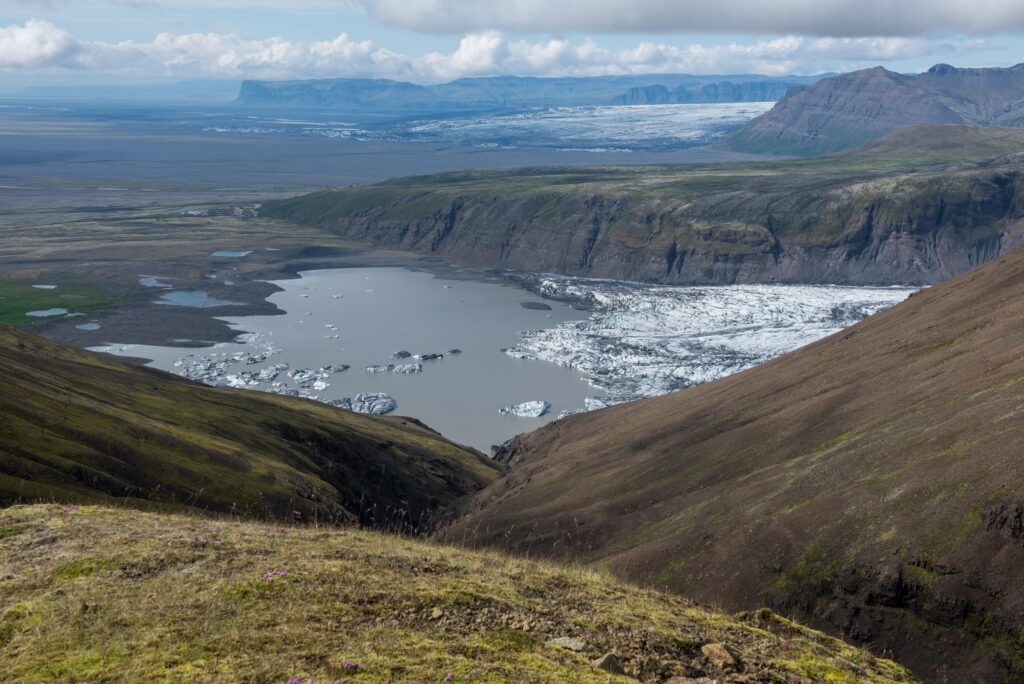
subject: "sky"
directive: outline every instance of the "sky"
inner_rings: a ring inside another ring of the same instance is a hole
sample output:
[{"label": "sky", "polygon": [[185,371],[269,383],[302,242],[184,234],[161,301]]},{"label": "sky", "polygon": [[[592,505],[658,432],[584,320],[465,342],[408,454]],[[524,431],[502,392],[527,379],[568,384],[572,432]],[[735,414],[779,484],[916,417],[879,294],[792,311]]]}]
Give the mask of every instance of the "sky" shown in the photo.
[{"label": "sky", "polygon": [[374,77],[433,83],[467,76],[520,75],[546,76],[655,73],[805,75],[883,65],[896,71],[917,72],[941,62],[964,66],[1008,66],[1024,61],[1024,0],[630,0],[0,0],[0,88],[59,83],[153,83],[199,79]]}]

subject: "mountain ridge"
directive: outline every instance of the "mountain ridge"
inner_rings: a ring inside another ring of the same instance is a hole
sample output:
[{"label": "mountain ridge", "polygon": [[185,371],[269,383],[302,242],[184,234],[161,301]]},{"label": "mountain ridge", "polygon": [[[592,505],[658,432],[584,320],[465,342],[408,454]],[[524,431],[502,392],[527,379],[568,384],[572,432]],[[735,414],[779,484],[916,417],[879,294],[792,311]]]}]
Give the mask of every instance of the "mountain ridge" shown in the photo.
[{"label": "mountain ridge", "polygon": [[1003,68],[962,69],[939,63],[922,74],[907,75],[876,67],[825,78],[813,84],[797,86],[787,92],[771,110],[715,143],[716,148],[763,154],[808,156],[839,151],[871,142],[903,126],[919,124],[956,124],[980,126],[1024,127],[1024,64]]},{"label": "mountain ridge", "polygon": [[909,127],[865,148],[816,159],[734,164],[493,170],[396,179],[362,187],[323,191],[293,198],[263,202],[260,215],[317,227],[385,247],[418,251],[466,265],[671,284],[806,283],[873,285],[934,283],[958,274],[1024,242],[1024,130],[957,126]]},{"label": "mountain ridge", "polygon": [[820,76],[796,76],[774,77],[750,75],[696,76],[684,74],[652,74],[648,75],[573,77],[519,77],[505,76],[464,78],[444,83],[423,85],[388,79],[361,79],[353,78],[282,81],[247,80],[242,83],[235,104],[242,106],[265,107],[407,109],[431,110],[525,108],[567,106],[609,106],[627,104],[656,104],[649,101],[641,101],[633,89],[660,88],[669,93],[672,102],[702,103],[763,101],[762,97],[776,98],[794,85],[814,82]]}]

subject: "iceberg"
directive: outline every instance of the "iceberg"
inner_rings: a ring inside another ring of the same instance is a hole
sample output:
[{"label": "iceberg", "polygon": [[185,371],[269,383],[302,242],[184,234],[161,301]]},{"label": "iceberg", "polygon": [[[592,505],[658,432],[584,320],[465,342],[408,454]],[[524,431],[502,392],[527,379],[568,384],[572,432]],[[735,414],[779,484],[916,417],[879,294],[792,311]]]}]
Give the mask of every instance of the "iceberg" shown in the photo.
[{"label": "iceberg", "polygon": [[513,415],[526,418],[534,418],[541,417],[549,411],[552,406],[546,401],[541,400],[539,401],[530,401],[515,405],[507,406],[499,409],[499,413],[503,415]]},{"label": "iceberg", "polygon": [[394,399],[386,393],[359,393],[353,398],[345,398],[328,401],[329,405],[359,413],[379,415],[384,415],[396,409],[397,405]]}]

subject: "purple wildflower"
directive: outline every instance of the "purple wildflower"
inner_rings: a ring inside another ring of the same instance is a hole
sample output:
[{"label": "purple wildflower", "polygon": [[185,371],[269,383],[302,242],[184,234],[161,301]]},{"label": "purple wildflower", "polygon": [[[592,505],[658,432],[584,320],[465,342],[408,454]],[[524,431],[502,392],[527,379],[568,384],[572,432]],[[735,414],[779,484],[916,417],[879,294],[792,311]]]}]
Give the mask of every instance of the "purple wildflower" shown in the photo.
[{"label": "purple wildflower", "polygon": [[293,676],[288,678],[288,684],[301,684],[301,680],[299,677]]},{"label": "purple wildflower", "polygon": [[449,682],[447,681],[452,681],[454,677],[454,673],[449,672],[444,679],[444,681]]},{"label": "purple wildflower", "polygon": [[346,661],[341,664],[342,669],[349,671],[355,671],[359,670],[359,666],[356,662]]}]

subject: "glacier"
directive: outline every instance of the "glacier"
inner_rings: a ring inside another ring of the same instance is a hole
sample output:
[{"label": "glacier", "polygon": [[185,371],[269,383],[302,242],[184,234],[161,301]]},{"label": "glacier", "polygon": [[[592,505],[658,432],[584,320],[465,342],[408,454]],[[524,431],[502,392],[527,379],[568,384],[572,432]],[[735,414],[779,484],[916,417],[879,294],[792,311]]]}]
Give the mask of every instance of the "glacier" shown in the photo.
[{"label": "glacier", "polygon": [[549,329],[524,331],[520,343],[504,351],[512,357],[544,361],[579,370],[601,394],[587,399],[587,410],[659,395],[720,378],[756,365],[827,336],[908,297],[917,288],[802,285],[664,286],[569,277],[520,275],[528,288],[545,297],[572,303],[593,312],[586,320],[568,322]]}]

